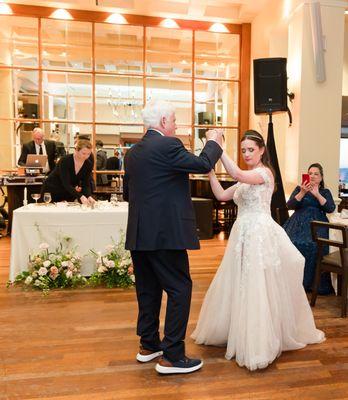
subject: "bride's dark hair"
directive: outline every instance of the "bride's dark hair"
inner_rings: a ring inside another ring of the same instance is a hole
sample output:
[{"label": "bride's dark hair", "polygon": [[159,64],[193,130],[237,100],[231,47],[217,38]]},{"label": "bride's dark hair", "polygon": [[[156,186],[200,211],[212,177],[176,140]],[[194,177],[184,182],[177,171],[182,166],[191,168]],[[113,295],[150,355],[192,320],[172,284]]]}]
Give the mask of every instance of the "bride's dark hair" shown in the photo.
[{"label": "bride's dark hair", "polygon": [[271,163],[267,147],[261,134],[255,130],[248,130],[246,131],[245,131],[243,136],[241,140],[241,143],[246,140],[250,140],[254,141],[257,146],[261,149],[264,149],[263,155],[261,157],[261,161],[264,166],[269,168],[271,171],[274,177],[275,177],[275,175],[273,167]]}]

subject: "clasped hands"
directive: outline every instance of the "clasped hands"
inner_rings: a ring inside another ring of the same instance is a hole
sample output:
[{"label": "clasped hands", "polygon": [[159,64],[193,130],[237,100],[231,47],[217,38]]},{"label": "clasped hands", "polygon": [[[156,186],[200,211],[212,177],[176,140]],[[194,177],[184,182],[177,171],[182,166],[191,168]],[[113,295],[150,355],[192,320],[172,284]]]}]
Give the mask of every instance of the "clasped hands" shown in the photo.
[{"label": "clasped hands", "polygon": [[222,148],[222,146],[224,138],[224,133],[223,129],[219,128],[214,128],[216,129],[209,129],[206,133],[205,135],[207,140],[212,140],[216,141]]}]

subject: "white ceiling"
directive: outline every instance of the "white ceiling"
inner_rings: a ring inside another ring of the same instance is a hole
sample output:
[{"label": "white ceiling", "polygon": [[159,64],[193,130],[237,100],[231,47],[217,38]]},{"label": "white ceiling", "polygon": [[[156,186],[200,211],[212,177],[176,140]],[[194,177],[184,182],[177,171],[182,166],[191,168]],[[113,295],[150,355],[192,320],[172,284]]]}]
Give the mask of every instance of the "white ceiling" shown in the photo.
[{"label": "white ceiling", "polygon": [[58,1],[44,0],[4,0],[8,3],[11,3],[61,8],[66,8],[123,13],[130,14],[163,17],[168,17],[182,19],[237,23],[247,22],[251,22],[256,15],[267,6],[270,0],[98,0],[98,7],[95,0],[62,0]]}]

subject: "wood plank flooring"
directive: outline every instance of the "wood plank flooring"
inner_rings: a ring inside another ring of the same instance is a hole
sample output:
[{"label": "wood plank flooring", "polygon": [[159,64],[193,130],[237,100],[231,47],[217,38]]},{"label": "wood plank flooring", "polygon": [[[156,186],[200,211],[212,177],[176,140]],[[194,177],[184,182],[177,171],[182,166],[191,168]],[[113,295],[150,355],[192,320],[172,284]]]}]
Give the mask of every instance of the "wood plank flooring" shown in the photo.
[{"label": "wood plank flooring", "polygon": [[223,348],[200,346],[195,345],[189,335],[193,331],[204,295],[223,254],[226,242],[221,236],[202,243],[201,251],[190,252],[191,270],[194,283],[192,306],[186,344],[188,355],[202,357],[206,363],[200,372],[184,376],[159,376],[154,370],[154,363],[138,364],[134,358],[138,348],[138,339],[135,333],[137,308],[134,290],[89,289],[51,292],[47,298],[36,292],[24,292],[19,289],[7,290],[5,284],[8,277],[10,246],[10,241],[7,237],[0,240],[0,399],[101,400],[169,400],[246,399],[251,400],[310,399],[348,399],[348,319],[341,319],[338,300],[334,297],[319,297],[314,313],[318,327],[328,335],[325,343],[310,346],[298,351],[286,352],[266,370],[254,372],[238,367],[234,361],[225,361]]}]

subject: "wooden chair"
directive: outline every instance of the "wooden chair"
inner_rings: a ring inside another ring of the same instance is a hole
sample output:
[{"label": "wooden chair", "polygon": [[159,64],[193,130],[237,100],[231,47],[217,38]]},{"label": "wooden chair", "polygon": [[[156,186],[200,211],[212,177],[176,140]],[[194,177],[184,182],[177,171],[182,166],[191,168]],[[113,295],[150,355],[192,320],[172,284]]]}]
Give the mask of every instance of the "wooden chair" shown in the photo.
[{"label": "wooden chair", "polygon": [[227,201],[222,201],[214,200],[213,205],[215,213],[215,218],[214,225],[217,231],[220,231],[219,227],[222,227],[224,231],[229,233],[237,217],[237,207],[233,200]]},{"label": "wooden chair", "polygon": [[[312,221],[311,226],[312,238],[318,244],[317,261],[315,280],[311,300],[311,306],[315,306],[321,274],[323,272],[337,273],[337,281],[341,283],[341,316],[342,318],[347,316],[347,306],[348,272],[348,227],[344,225],[316,221]],[[342,242],[321,237],[318,231],[319,228],[326,228],[341,231],[342,235]],[[323,257],[323,246],[328,245],[339,249]],[[336,293],[339,294],[339,289]]]}]

